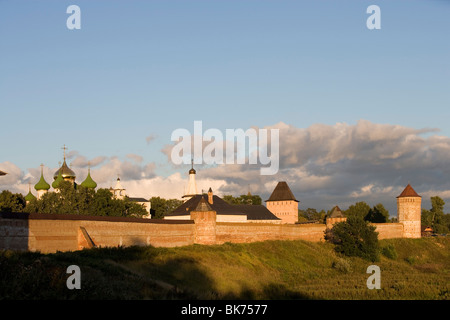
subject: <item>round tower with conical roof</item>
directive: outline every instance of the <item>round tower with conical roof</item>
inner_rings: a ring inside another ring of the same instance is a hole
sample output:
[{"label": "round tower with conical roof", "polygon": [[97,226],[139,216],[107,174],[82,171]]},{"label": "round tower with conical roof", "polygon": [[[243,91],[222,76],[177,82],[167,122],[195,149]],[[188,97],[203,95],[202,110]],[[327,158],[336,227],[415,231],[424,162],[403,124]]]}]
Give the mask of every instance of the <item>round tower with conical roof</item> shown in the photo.
[{"label": "round tower with conical roof", "polygon": [[408,238],[421,238],[421,196],[417,194],[415,190],[414,190],[409,183],[404,190],[397,198],[397,206],[398,222],[403,224],[403,237]]},{"label": "round tower with conical roof", "polygon": [[43,174],[43,164],[41,164],[41,176],[39,181],[34,187],[37,192],[37,199],[40,199],[43,195],[43,194],[47,193],[50,188],[50,186],[45,180]]}]

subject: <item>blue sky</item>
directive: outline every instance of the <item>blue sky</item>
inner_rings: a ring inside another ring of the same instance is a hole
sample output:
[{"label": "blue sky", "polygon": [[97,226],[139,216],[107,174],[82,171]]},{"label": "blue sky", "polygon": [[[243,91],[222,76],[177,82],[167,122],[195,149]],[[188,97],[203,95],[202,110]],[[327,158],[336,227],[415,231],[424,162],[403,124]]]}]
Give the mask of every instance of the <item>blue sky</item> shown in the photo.
[{"label": "blue sky", "polygon": [[[100,156],[125,158],[128,153],[143,157],[143,163],[156,163],[155,175],[167,176],[178,170],[184,173],[185,167],[175,168],[167,165],[167,157],[160,150],[170,143],[171,132],[179,127],[193,130],[193,120],[202,120],[204,128],[242,128],[270,126],[280,122],[299,128],[306,128],[317,123],[332,125],[342,122],[353,125],[362,119],[375,123],[398,125],[414,129],[439,128],[439,135],[450,137],[448,122],[450,111],[450,1],[378,1],[223,1],[0,1],[0,104],[2,120],[0,162],[10,161],[26,172],[42,163],[53,168],[61,161],[63,144],[90,159]],[[72,3],[81,8],[81,30],[70,30],[66,28],[67,8]],[[368,30],[366,8],[373,3],[381,7],[381,30]],[[145,139],[150,136],[156,137],[149,144]]]}]

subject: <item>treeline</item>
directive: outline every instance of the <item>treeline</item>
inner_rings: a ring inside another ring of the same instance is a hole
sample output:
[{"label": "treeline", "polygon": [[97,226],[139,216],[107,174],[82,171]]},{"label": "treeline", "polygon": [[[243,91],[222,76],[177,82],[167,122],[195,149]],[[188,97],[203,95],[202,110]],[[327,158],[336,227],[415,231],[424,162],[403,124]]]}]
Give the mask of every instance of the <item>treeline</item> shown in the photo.
[{"label": "treeline", "polygon": [[85,188],[79,185],[75,189],[70,182],[64,181],[60,184],[59,192],[50,192],[46,193],[39,199],[33,199],[27,204],[23,195],[19,193],[12,193],[7,190],[0,192],[0,211],[5,212],[21,212],[36,213],[59,214],[71,214],[97,216],[143,217],[141,216],[149,215],[144,206],[132,201],[126,197],[123,199],[114,199],[110,190],[101,188],[96,191],[92,189]]},{"label": "treeline", "polygon": [[[372,207],[369,206],[366,202],[362,201],[350,206],[347,210],[342,210],[342,213],[347,217],[357,217],[370,222],[377,223],[381,223],[392,222],[396,218],[390,219],[389,216],[389,211],[380,203]],[[298,214],[299,222],[308,221],[317,221],[321,223],[324,223],[327,216],[331,214],[331,209],[327,211],[323,210],[319,211],[313,208],[309,208],[304,210],[300,209]]]}]

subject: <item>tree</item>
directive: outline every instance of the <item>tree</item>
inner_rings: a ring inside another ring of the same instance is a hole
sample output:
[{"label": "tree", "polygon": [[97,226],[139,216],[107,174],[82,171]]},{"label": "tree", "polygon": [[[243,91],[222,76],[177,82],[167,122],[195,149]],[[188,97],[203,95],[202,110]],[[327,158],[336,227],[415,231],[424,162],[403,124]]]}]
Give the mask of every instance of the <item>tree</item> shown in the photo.
[{"label": "tree", "polygon": [[365,202],[358,202],[353,205],[351,205],[348,209],[343,212],[345,216],[350,217],[354,216],[359,217],[363,219],[366,217],[371,209],[369,205]]},{"label": "tree", "polygon": [[249,194],[245,195],[241,195],[238,197],[234,197],[231,195],[224,195],[222,199],[230,204],[245,204],[256,205],[260,205],[262,204],[262,200],[260,196],[258,195],[254,195]]},{"label": "tree", "polygon": [[431,202],[431,210],[422,209],[421,221],[422,225],[431,227],[435,233],[448,233],[450,229],[449,219],[450,214],[444,214],[445,201],[441,197],[435,196],[430,198]]},{"label": "tree", "polygon": [[8,190],[5,190],[0,193],[0,212],[19,212],[23,211],[24,208],[26,203],[25,199],[23,195],[19,193],[13,193]]},{"label": "tree", "polygon": [[378,234],[375,230],[374,226],[369,225],[369,223],[356,215],[352,215],[344,222],[340,222],[335,224],[329,233],[327,239],[336,245],[335,249],[336,251],[348,256],[357,256],[372,261],[379,261],[379,253]]},{"label": "tree", "polygon": [[61,214],[72,214],[98,216],[129,216],[140,217],[148,214],[143,206],[130,200],[129,198],[119,199],[114,199],[112,193],[107,189],[98,189],[97,191],[78,185],[75,189],[72,183],[66,181],[62,181],[59,186],[58,192],[49,192],[44,194],[39,200],[33,199],[25,208],[25,212],[36,213]]},{"label": "tree", "polygon": [[364,218],[364,220],[375,223],[385,223],[389,221],[389,211],[380,203],[371,208],[367,214]]},{"label": "tree", "polygon": [[163,219],[166,214],[171,212],[178,207],[183,203],[181,200],[175,199],[167,199],[169,200],[159,197],[152,197],[150,200],[152,209],[151,207],[152,218],[155,219]]},{"label": "tree", "polygon": [[308,209],[304,210],[299,209],[299,218],[305,218],[300,220],[315,221],[324,221],[325,217],[327,213],[323,210],[322,209],[319,213],[316,209],[312,208],[306,208]]}]

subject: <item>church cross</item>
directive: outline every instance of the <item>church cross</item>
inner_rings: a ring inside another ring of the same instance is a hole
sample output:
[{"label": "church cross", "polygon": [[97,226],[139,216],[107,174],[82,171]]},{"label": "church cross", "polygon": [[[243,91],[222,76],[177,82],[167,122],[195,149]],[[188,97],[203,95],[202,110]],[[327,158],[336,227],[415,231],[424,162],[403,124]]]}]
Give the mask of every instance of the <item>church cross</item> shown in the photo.
[{"label": "church cross", "polygon": [[63,151],[64,159],[64,161],[66,157],[65,152],[68,148],[65,146],[65,143],[64,145],[61,149],[65,150]]}]

